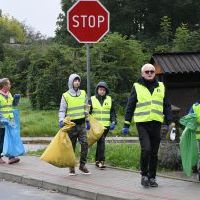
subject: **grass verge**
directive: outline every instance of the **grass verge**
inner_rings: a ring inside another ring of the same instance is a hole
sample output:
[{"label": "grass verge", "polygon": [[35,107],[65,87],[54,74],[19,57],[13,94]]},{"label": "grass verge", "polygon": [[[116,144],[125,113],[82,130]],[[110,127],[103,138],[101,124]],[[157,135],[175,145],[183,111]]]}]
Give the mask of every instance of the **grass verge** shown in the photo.
[{"label": "grass verge", "polygon": [[[139,162],[140,152],[140,148],[139,144],[127,144],[123,143],[121,144],[107,144],[106,147],[106,163],[111,166],[124,168],[129,169],[139,169]],[[93,163],[95,162],[95,159],[96,145],[93,145],[90,149],[89,147],[88,156],[88,162]],[[32,155],[41,156],[44,151],[45,150],[37,150],[39,151],[34,151],[28,152],[28,155]],[[77,160],[79,160],[80,150],[80,146],[81,145],[77,144],[76,151],[76,156]]]},{"label": "grass verge", "polygon": [[[21,136],[37,137],[54,136],[55,136],[59,129],[58,124],[58,110],[34,110],[32,109],[28,98],[21,98],[18,108],[21,112],[20,116],[21,128]],[[117,116],[117,120],[118,122],[114,131],[110,132],[108,136],[112,136],[121,135],[121,131],[124,123],[124,116],[119,114]],[[130,128],[130,134],[126,136],[136,136],[137,134],[136,128],[133,124]]]}]

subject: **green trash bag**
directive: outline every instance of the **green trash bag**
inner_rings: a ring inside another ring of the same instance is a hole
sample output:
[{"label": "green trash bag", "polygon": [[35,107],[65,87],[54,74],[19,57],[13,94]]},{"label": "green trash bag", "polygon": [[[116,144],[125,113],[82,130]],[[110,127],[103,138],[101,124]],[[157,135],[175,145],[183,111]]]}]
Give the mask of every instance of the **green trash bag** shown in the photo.
[{"label": "green trash bag", "polygon": [[193,113],[192,113],[185,116],[180,119],[180,123],[185,126],[185,128],[180,138],[180,149],[182,164],[184,173],[188,176],[191,176],[192,174],[192,167],[196,165],[197,165],[198,159],[198,150],[196,136],[196,127],[197,129],[196,115]]}]

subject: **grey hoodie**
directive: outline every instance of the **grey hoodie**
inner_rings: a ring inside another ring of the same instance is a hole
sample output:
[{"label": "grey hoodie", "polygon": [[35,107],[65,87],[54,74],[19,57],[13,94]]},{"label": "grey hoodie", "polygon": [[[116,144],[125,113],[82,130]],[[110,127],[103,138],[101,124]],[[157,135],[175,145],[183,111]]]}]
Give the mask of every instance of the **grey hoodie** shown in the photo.
[{"label": "grey hoodie", "polygon": [[69,76],[68,85],[69,90],[68,91],[71,95],[72,96],[79,96],[80,95],[80,91],[79,88],[76,92],[73,87],[73,82],[75,78],[79,78],[81,82],[81,79],[79,75],[75,74],[72,74]]},{"label": "grey hoodie", "polygon": [[[68,88],[69,88],[68,92],[69,92],[71,96],[80,96],[81,91],[80,90],[79,88],[76,92],[73,87],[73,82],[75,78],[79,78],[81,82],[81,79],[79,75],[75,74],[71,74],[69,77],[68,84]],[[60,105],[59,114],[58,112],[59,122],[60,122],[64,120],[66,111],[67,110],[67,106],[68,106],[63,95],[62,96]]]}]

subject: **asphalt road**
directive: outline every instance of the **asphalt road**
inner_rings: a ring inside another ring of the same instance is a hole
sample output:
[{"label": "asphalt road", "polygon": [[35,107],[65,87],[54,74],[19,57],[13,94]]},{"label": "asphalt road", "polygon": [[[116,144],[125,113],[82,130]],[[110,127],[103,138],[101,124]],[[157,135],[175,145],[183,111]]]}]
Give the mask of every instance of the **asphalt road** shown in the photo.
[{"label": "asphalt road", "polygon": [[21,185],[21,184],[4,181],[0,181],[0,200],[56,200],[82,200],[84,199],[68,195],[58,193],[54,191],[50,191],[37,188],[25,185]]}]

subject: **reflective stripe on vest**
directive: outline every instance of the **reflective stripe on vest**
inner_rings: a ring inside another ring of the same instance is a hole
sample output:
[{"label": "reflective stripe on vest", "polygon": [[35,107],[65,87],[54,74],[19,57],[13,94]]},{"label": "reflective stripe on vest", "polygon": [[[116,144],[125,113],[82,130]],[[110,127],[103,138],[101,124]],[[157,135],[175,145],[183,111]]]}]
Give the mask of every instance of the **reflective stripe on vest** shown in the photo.
[{"label": "reflective stripe on vest", "polygon": [[196,139],[200,140],[200,104],[197,105],[193,104],[193,109],[196,116],[197,124],[196,135]]},{"label": "reflective stripe on vest", "polygon": [[85,118],[85,108],[86,96],[86,92],[84,90],[80,90],[80,96],[71,96],[69,92],[65,92],[63,95],[67,104],[66,116],[69,116],[71,120],[73,120],[78,119]]},{"label": "reflective stripe on vest", "polygon": [[4,95],[0,94],[0,112],[3,116],[5,118],[9,119],[13,119],[14,115],[13,117],[13,111],[12,106],[13,102],[13,98],[10,92],[8,96],[7,99]]},{"label": "reflective stripe on vest", "polygon": [[134,121],[137,122],[145,122],[154,120],[156,121],[163,122],[164,118],[163,113],[163,102],[165,90],[164,84],[161,82],[159,82],[159,86],[155,88],[152,94],[150,92],[146,87],[138,83],[134,83],[135,89],[137,94],[137,98],[138,102],[136,104],[136,108],[134,114]]},{"label": "reflective stripe on vest", "polygon": [[192,107],[194,111],[194,114],[195,112],[197,122],[200,124],[200,104],[196,105],[194,103]]},{"label": "reflective stripe on vest", "polygon": [[110,96],[106,96],[105,100],[104,101],[102,106],[99,101],[96,97],[97,96],[93,96],[91,97],[92,105],[92,116],[94,116],[94,118],[98,120],[103,126],[109,126],[110,124],[110,112],[112,104],[112,100]]}]

